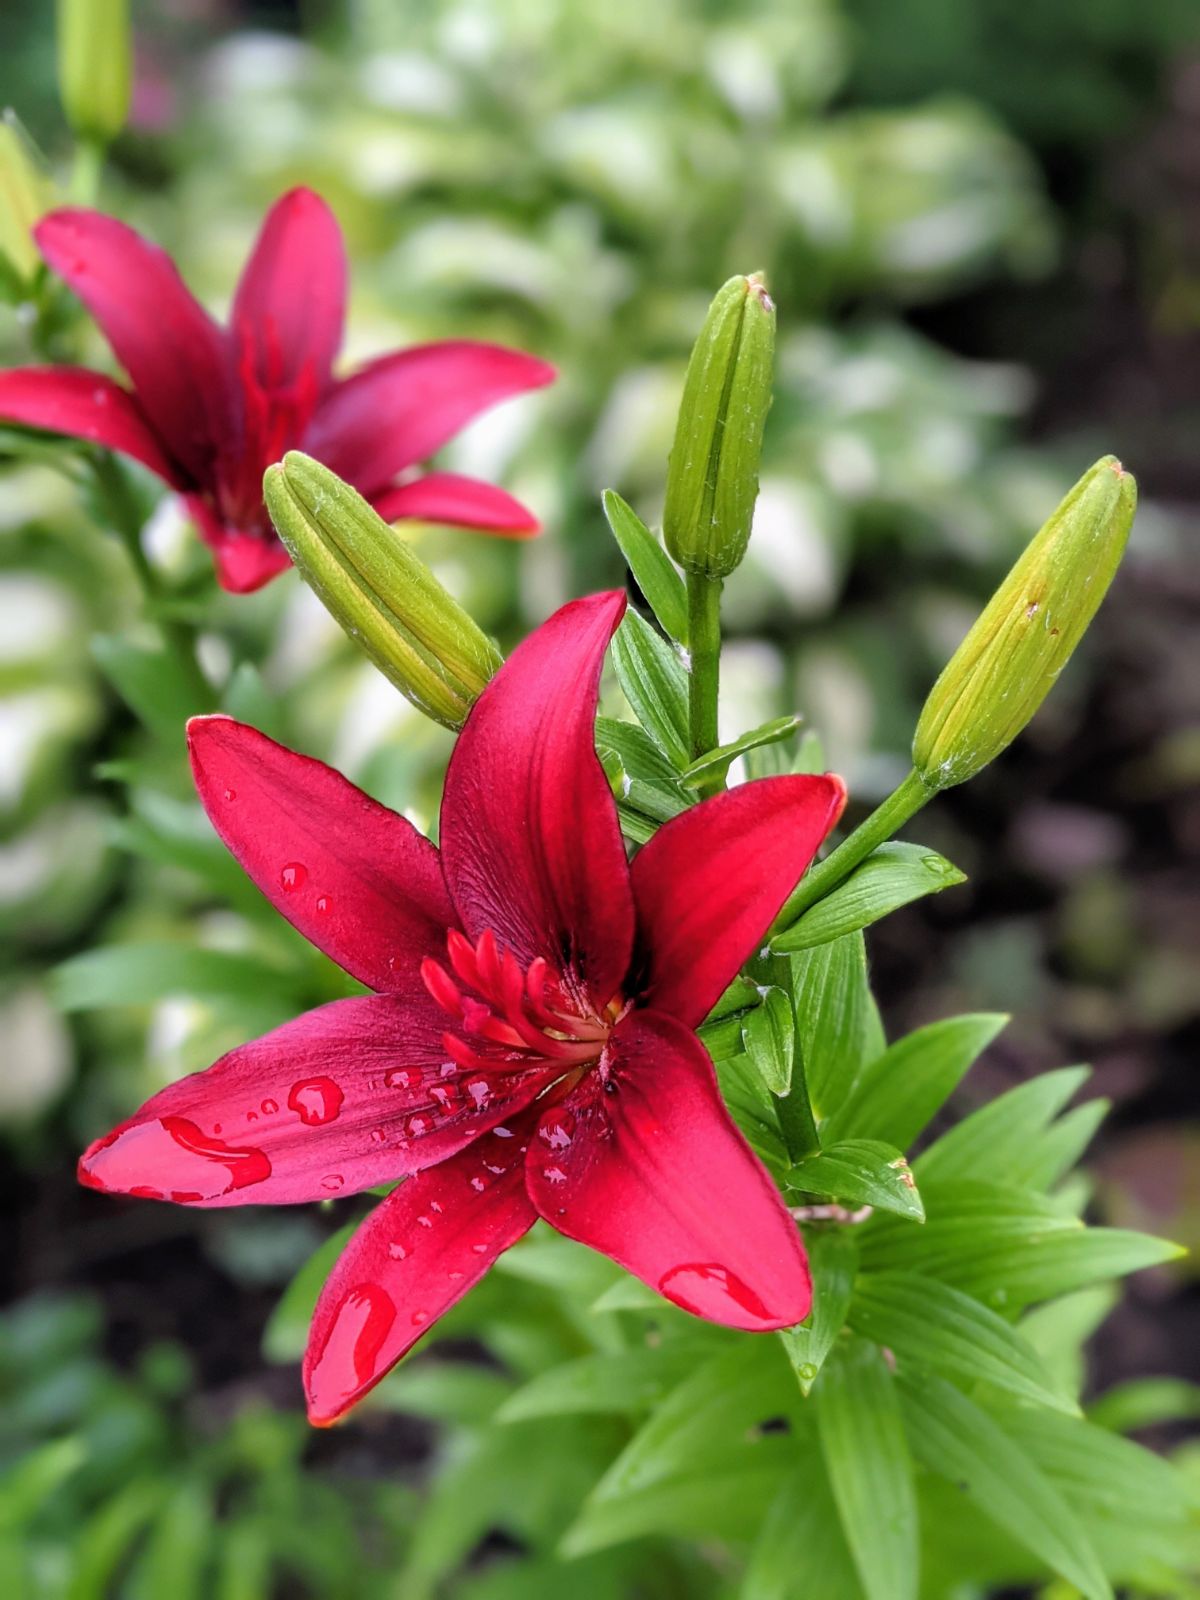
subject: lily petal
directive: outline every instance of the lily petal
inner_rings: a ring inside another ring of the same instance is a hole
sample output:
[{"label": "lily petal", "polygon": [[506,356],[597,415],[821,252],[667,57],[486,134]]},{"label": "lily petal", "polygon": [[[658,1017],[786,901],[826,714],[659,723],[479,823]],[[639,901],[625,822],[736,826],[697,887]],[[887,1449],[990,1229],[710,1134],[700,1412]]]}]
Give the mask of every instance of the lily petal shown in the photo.
[{"label": "lily petal", "polygon": [[367,1217],[345,1248],[323,1290],[313,1316],[303,1368],[310,1422],[328,1426],[361,1399],[467,1290],[485,1274],[496,1258],[528,1231],[537,1215],[524,1190],[524,1141],[490,1134],[452,1159],[402,1184]]},{"label": "lily petal", "polygon": [[494,1072],[465,1071],[449,1060],[441,1042],[445,1016],[422,991],[406,996],[365,996],[336,1001],[308,1012],[154,1095],[135,1115],[89,1147],[79,1162],[79,1181],[107,1193],[130,1194],[208,1208],[247,1204],[293,1204],[353,1193],[442,1162],[525,1108],[551,1077],[543,1063]]},{"label": "lily petal", "polygon": [[386,521],[410,519],[463,527],[515,537],[527,537],[539,532],[539,523],[529,510],[502,488],[469,477],[448,473],[430,473],[410,483],[389,488],[375,495],[372,501],[376,510]]},{"label": "lily petal", "polygon": [[604,1253],[686,1311],[724,1325],[755,1331],[792,1326],[809,1314],[812,1283],[800,1235],[767,1174],[730,1119],[721,1100],[709,1058],[694,1035],[670,1017],[650,1011],[634,1011],[613,1032],[608,1086],[591,1073],[566,1100],[543,1113],[529,1148],[526,1173],[530,1196],[542,1217],[562,1233]]},{"label": "lily petal", "polygon": [[768,927],[844,808],[845,788],[839,777],[782,776],[751,782],[707,800],[667,822],[637,854],[631,871],[639,922],[634,986],[645,1005],[672,1015],[689,1027],[697,1026],[760,943]]},{"label": "lily petal", "polygon": [[328,385],[332,364],[342,341],[346,298],[346,254],[342,234],[328,204],[312,190],[300,186],[283,195],[269,211],[238,284],[231,315],[231,327],[240,347],[253,352],[257,380],[266,391],[293,384],[307,367],[319,392]]},{"label": "lily petal", "polygon": [[447,929],[458,924],[442,878],[437,851],[407,820],[374,801],[326,764],[289,750],[252,728],[225,716],[196,717],[188,724],[188,741],[196,787],[213,826],[239,863],[273,905],[312,943],[375,990],[408,992],[419,980],[419,963],[427,956],[443,957]]},{"label": "lily petal", "polygon": [[402,470],[431,456],[472,419],[505,398],[548,384],[555,377],[555,369],[545,362],[521,352],[485,343],[457,340],[411,347],[375,360],[334,386],[314,417],[303,448],[369,497],[381,490]]},{"label": "lily petal", "polygon": [[168,484],[177,489],[183,482],[132,393],[104,375],[80,367],[47,366],[34,368],[18,368],[0,372],[0,420],[45,429],[108,447],[140,462]]},{"label": "lily petal", "polygon": [[282,543],[274,534],[240,529],[227,525],[214,512],[208,501],[199,494],[184,496],[187,508],[201,537],[212,553],[218,582],[228,593],[241,594],[254,592],[291,565],[291,559]]},{"label": "lily petal", "polygon": [[442,864],[448,886],[464,928],[475,939],[488,929],[526,967],[539,956],[559,975],[573,974],[584,983],[595,1006],[604,1006],[625,975],[632,946],[633,903],[615,804],[594,747],[594,723],[604,651],[624,612],[625,596],[615,590],[568,603],[520,644],[481,695],[468,718],[449,763],[441,812]]},{"label": "lily petal", "polygon": [[216,454],[233,431],[231,378],[225,336],[187,289],[170,257],[118,220],[90,210],[67,208],[49,213],[33,231],[45,260],[87,306],[132,381],[144,414],[154,418],[155,428],[168,445],[171,454],[197,482],[205,482]]}]

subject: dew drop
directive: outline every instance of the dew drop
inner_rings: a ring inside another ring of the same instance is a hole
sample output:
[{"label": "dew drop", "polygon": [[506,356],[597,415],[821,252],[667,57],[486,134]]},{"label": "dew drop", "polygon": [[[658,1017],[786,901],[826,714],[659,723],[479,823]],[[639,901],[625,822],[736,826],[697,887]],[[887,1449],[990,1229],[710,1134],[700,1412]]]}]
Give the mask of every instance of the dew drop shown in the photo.
[{"label": "dew drop", "polygon": [[424,1214],[417,1217],[418,1225],[430,1230],[433,1226],[432,1219]]},{"label": "dew drop", "polygon": [[315,909],[318,914],[323,915],[328,915],[332,909],[332,900],[330,896],[326,895],[320,895],[315,902]]},{"label": "dew drop", "polygon": [[425,1325],[429,1320],[429,1312],[418,1310],[412,1313],[411,1321],[413,1326],[420,1327]]},{"label": "dew drop", "polygon": [[432,1115],[425,1113],[416,1113],[406,1119],[403,1125],[403,1131],[407,1138],[414,1139],[419,1139],[431,1133],[436,1127],[436,1120]]},{"label": "dew drop", "polygon": [[388,1254],[391,1259],[399,1261],[406,1260],[410,1252],[403,1244],[397,1241],[393,1241],[388,1246]]},{"label": "dew drop", "polygon": [[338,1306],[328,1333],[309,1380],[311,1393],[323,1412],[332,1416],[363,1386],[377,1376],[381,1365],[380,1353],[396,1319],[396,1307],[390,1296],[378,1284],[363,1284],[349,1290]]},{"label": "dew drop", "polygon": [[481,1255],[487,1254],[489,1246],[485,1243],[476,1243],[471,1246],[472,1252]]},{"label": "dew drop", "polygon": [[463,1272],[457,1270],[448,1272],[447,1276],[449,1281],[454,1282],[461,1281],[465,1276]]},{"label": "dew drop", "polygon": [[274,1099],[268,1098],[261,1101],[261,1110],[264,1115],[273,1115],[278,1112],[278,1104]]},{"label": "dew drop", "polygon": [[100,1141],[85,1154],[80,1165],[80,1180],[87,1186],[109,1192],[138,1194],[148,1198],[174,1198],[185,1204],[212,1200],[262,1182],[271,1176],[271,1163],[263,1151],[255,1147],[234,1147],[211,1135],[207,1135],[195,1123],[179,1117],[166,1117],[126,1127]]},{"label": "dew drop", "polygon": [[303,886],[307,879],[307,869],[302,863],[292,862],[283,866],[280,875],[280,882],[283,889],[289,893],[297,891]]},{"label": "dew drop", "polygon": [[381,1127],[377,1127],[372,1130],[370,1137],[373,1143],[382,1144],[386,1142],[387,1138],[387,1132],[385,1128]]},{"label": "dew drop", "polygon": [[430,1096],[444,1113],[448,1115],[458,1108],[462,1099],[462,1093],[456,1083],[439,1083],[432,1086],[430,1090]]},{"label": "dew drop", "polygon": [[508,1139],[513,1137],[512,1131],[504,1126],[498,1126],[491,1130],[495,1136],[502,1139]]},{"label": "dew drop", "polygon": [[772,1314],[752,1288],[729,1269],[719,1263],[691,1263],[678,1265],[662,1276],[657,1285],[659,1292],[693,1314],[709,1317],[728,1312],[731,1300],[741,1313],[761,1322],[773,1321]]},{"label": "dew drop", "polygon": [[345,1181],[343,1175],[335,1173],[331,1173],[321,1179],[322,1188],[330,1192],[335,1192],[341,1189],[344,1185]]},{"label": "dew drop", "polygon": [[384,1085],[389,1088],[407,1090],[415,1089],[421,1085],[423,1076],[422,1070],[418,1067],[391,1069],[384,1075]]},{"label": "dew drop", "polygon": [[804,1363],[799,1366],[797,1370],[799,1377],[806,1382],[812,1382],[818,1376],[818,1369],[813,1363]]},{"label": "dew drop", "polygon": [[482,1111],[487,1105],[492,1093],[492,1087],[488,1078],[484,1076],[476,1076],[466,1080],[463,1086],[467,1096],[474,1109]]},{"label": "dew drop", "polygon": [[547,1181],[554,1185],[558,1185],[567,1181],[567,1175],[560,1167],[549,1167],[544,1170],[544,1175]]},{"label": "dew drop", "polygon": [[436,1214],[441,1214],[443,1210],[442,1205],[436,1201],[430,1201],[430,1209]]},{"label": "dew drop", "polygon": [[327,1077],[316,1077],[299,1081],[292,1085],[287,1102],[289,1109],[296,1113],[305,1125],[316,1126],[328,1123],[337,1118],[344,1100],[344,1093],[337,1083]]},{"label": "dew drop", "polygon": [[484,1192],[486,1185],[485,1180],[477,1175],[470,1179],[470,1187],[478,1193]]},{"label": "dew drop", "polygon": [[224,791],[224,801],[231,802],[236,799],[236,791],[231,788],[226,788]]},{"label": "dew drop", "polygon": [[439,1074],[444,1079],[453,1078],[459,1070],[457,1064],[451,1061],[443,1063],[439,1068]]},{"label": "dew drop", "polygon": [[576,1126],[576,1119],[572,1112],[565,1108],[554,1108],[543,1115],[538,1126],[538,1137],[553,1150],[565,1150],[571,1146]]}]

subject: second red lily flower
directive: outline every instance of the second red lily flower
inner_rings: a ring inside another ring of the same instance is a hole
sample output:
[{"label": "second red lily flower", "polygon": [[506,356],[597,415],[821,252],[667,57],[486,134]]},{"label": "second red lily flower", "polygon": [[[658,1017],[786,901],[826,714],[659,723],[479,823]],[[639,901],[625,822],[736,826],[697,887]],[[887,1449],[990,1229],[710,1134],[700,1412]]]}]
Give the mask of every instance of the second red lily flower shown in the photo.
[{"label": "second red lily flower", "polygon": [[214,557],[220,584],[236,593],[256,589],[290,564],[262,506],[263,471],[291,448],[302,448],[362,492],[386,520],[425,519],[519,537],[537,531],[537,522],[521,504],[493,485],[449,473],[412,473],[475,416],[500,400],[552,381],[554,369],[531,355],[489,344],[456,339],[392,352],[335,381],[331,367],[342,342],[346,294],[345,252],[340,230],[325,201],[302,187],[285,194],[269,212],[239,283],[227,329],[219,326],[190,294],[169,256],[121,222],[93,210],[65,209],[49,213],[34,230],[45,261],[84,301],[131,380],[132,390],[84,367],[46,366],[0,371],[0,419],[61,432],[104,445],[139,461],[182,495]]},{"label": "second red lily flower", "polygon": [[265,895],[314,943],[377,993],[322,1006],[161,1092],[82,1157],[80,1179],[95,1188],[204,1206],[312,1201],[407,1177],[366,1219],[335,1266],[315,1313],[304,1370],[311,1418],[331,1422],[365,1393],[537,1218],[604,1253],[691,1313],[755,1332],[793,1325],[808,1314],[812,1290],[800,1235],[767,1174],[726,1113],[709,1058],[694,1031],[756,946],[842,809],[844,788],[835,776],[767,778],[705,801],[665,825],[628,865],[611,793],[593,745],[602,655],[624,611],[624,596],[610,592],[568,604],[517,649],[478,700],[452,755],[443,796],[440,853],[404,819],[367,798],[336,773],[223,716],[193,721],[189,735],[197,788],[218,832]]}]

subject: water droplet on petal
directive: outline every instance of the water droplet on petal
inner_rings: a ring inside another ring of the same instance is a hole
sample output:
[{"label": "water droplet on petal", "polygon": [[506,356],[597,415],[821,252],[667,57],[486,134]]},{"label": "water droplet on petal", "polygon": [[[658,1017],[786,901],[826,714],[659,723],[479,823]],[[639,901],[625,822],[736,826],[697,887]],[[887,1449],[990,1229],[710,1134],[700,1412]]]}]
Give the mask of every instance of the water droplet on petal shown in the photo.
[{"label": "water droplet on petal", "polygon": [[268,1098],[261,1101],[261,1109],[264,1115],[273,1115],[278,1112],[278,1104],[274,1099]]},{"label": "water droplet on petal", "polygon": [[482,1255],[487,1253],[489,1248],[486,1243],[476,1243],[471,1246],[472,1251],[477,1254]]},{"label": "water droplet on petal", "polygon": [[407,1259],[410,1252],[407,1247],[397,1241],[393,1241],[388,1246],[388,1255],[394,1260],[401,1261]]},{"label": "water droplet on petal", "polygon": [[310,1391],[323,1414],[333,1415],[359,1390],[375,1378],[385,1363],[380,1361],[381,1351],[396,1319],[396,1307],[390,1296],[378,1284],[363,1284],[351,1289],[340,1302],[309,1380]]},{"label": "water droplet on petal", "polygon": [[465,1276],[463,1272],[459,1271],[450,1271],[447,1275],[449,1281],[454,1282],[461,1281]]},{"label": "water droplet on petal", "polygon": [[340,1086],[328,1077],[316,1077],[299,1081],[292,1086],[288,1096],[288,1106],[307,1126],[318,1126],[333,1121],[339,1114],[345,1096]]},{"label": "water droplet on petal", "polygon": [[80,1179],[86,1185],[106,1192],[141,1193],[154,1198],[177,1197],[182,1201],[209,1201],[262,1182],[271,1176],[271,1163],[261,1148],[229,1146],[214,1135],[206,1135],[197,1124],[179,1117],[165,1117],[127,1127],[108,1136],[85,1154],[80,1166]]},{"label": "water droplet on petal", "polygon": [[445,1114],[449,1114],[458,1108],[462,1098],[461,1091],[455,1083],[439,1083],[432,1086],[430,1090],[430,1096]]},{"label": "water droplet on petal", "polygon": [[411,1317],[412,1325],[417,1327],[424,1326],[429,1320],[429,1312],[418,1310],[413,1312]]},{"label": "water droplet on petal", "polygon": [[290,893],[298,891],[305,883],[308,875],[306,867],[297,861],[283,865],[280,875],[280,882],[283,889]]},{"label": "water droplet on petal", "polygon": [[433,1132],[436,1127],[436,1118],[426,1113],[416,1113],[406,1119],[403,1125],[403,1129],[406,1136],[411,1139],[419,1139]]},{"label": "water droplet on petal", "polygon": [[576,1126],[576,1118],[570,1110],[562,1107],[556,1107],[545,1113],[538,1124],[538,1137],[553,1150],[566,1150],[572,1143]]},{"label": "water droplet on petal", "polygon": [[485,1190],[486,1184],[484,1179],[477,1175],[470,1178],[470,1185],[476,1192],[481,1193]]},{"label": "water droplet on petal", "polygon": [[512,1131],[504,1126],[498,1126],[491,1130],[495,1136],[502,1139],[508,1139],[513,1137]]},{"label": "water droplet on petal", "polygon": [[320,895],[315,902],[315,909],[318,914],[323,915],[327,915],[331,912],[333,903],[331,897],[327,895]]},{"label": "water droplet on petal", "polygon": [[548,1182],[554,1185],[558,1185],[567,1181],[567,1175],[560,1167],[549,1167],[544,1170],[544,1176]]},{"label": "water droplet on petal", "polygon": [[373,1143],[380,1144],[386,1143],[387,1138],[387,1130],[382,1127],[377,1127],[372,1130],[370,1136]]},{"label": "water droplet on petal", "polygon": [[430,1201],[430,1210],[437,1214],[442,1214],[443,1208],[439,1202],[435,1201]]},{"label": "water droplet on petal", "polygon": [[657,1286],[660,1293],[694,1314],[704,1317],[727,1309],[730,1301],[745,1315],[763,1322],[774,1321],[772,1314],[754,1290],[729,1269],[717,1263],[682,1264],[663,1275]]},{"label": "water droplet on petal", "polygon": [[481,1075],[466,1079],[463,1087],[471,1105],[477,1110],[484,1109],[491,1097],[492,1089],[490,1081],[487,1077]]},{"label": "water droplet on petal", "polygon": [[330,1192],[335,1192],[341,1189],[344,1185],[345,1180],[342,1174],[332,1173],[323,1177],[321,1181],[322,1188]]},{"label": "water droplet on petal", "polygon": [[453,1078],[459,1070],[456,1062],[450,1061],[442,1064],[439,1068],[439,1075],[444,1079]]},{"label": "water droplet on petal", "polygon": [[411,1090],[420,1086],[423,1078],[422,1070],[418,1067],[392,1069],[384,1075],[385,1087],[396,1089]]},{"label": "water droplet on petal", "polygon": [[236,791],[231,788],[226,788],[224,791],[224,801],[231,802],[236,799]]},{"label": "water droplet on petal", "polygon": [[425,1215],[420,1215],[417,1219],[418,1225],[428,1229],[432,1228],[433,1224],[432,1219]]}]

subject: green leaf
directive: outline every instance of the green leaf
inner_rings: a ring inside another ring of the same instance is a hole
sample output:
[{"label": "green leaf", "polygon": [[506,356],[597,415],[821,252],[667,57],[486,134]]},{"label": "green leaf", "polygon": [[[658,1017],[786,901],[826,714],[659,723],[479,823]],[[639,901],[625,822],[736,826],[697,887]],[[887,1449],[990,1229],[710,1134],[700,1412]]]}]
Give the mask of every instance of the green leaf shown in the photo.
[{"label": "green leaf", "polygon": [[988,1414],[945,1380],[928,1373],[900,1373],[897,1379],[907,1435],[919,1462],[954,1484],[1000,1527],[1091,1600],[1112,1600],[1112,1590],[1081,1525],[1062,1495]]},{"label": "green leaf", "polygon": [[699,788],[715,776],[725,777],[731,764],[739,757],[753,750],[774,744],[790,737],[800,725],[800,718],[793,715],[771,720],[742,735],[737,739],[717,747],[691,763],[682,773],[680,781],[687,788]]},{"label": "green leaf", "polygon": [[159,1515],[134,1570],[126,1591],[131,1600],[159,1600],[168,1595],[174,1600],[204,1600],[205,1567],[211,1546],[215,1510],[210,1493],[200,1484],[185,1479],[174,1491]]},{"label": "green leaf", "polygon": [[578,1413],[635,1414],[652,1410],[703,1360],[712,1354],[710,1344],[679,1338],[653,1347],[609,1353],[592,1353],[543,1372],[510,1396],[498,1410],[497,1419],[503,1422]]},{"label": "green leaf", "polygon": [[686,642],[688,633],[688,616],[685,583],[659,541],[618,493],[610,489],[603,492],[602,505],[612,533],[638,586],[665,632],[679,642]]},{"label": "green leaf", "polygon": [[849,1313],[850,1326],[857,1332],[892,1351],[901,1366],[923,1365],[968,1383],[985,1382],[1027,1400],[1074,1414],[1079,1408],[1058,1390],[1034,1349],[1010,1324],[969,1296],[936,1279],[918,1274],[891,1271],[861,1275],[858,1281]]},{"label": "green leaf", "polygon": [[742,1036],[746,1054],[767,1089],[775,1095],[786,1095],[791,1084],[794,1041],[794,1020],[790,998],[781,988],[771,987],[763,995],[761,1003],[747,1014],[742,1024]]},{"label": "green leaf", "polygon": [[1111,1104],[1107,1099],[1098,1098],[1072,1109],[1028,1145],[1023,1157],[1014,1161],[1009,1179],[1032,1188],[1045,1189],[1053,1187],[1079,1161],[1108,1112]]},{"label": "green leaf", "polygon": [[1090,1067],[1074,1066],[1050,1071],[1015,1087],[971,1113],[932,1144],[914,1163],[914,1169],[921,1181],[989,1177],[1011,1182],[1010,1173],[1054,1118],[1090,1076]]},{"label": "green leaf", "polygon": [[265,1359],[271,1362],[286,1363],[299,1360],[306,1346],[309,1327],[319,1294],[336,1261],[357,1226],[355,1222],[346,1225],[324,1241],[297,1272],[274,1307],[264,1330],[262,1348]]},{"label": "green leaf", "polygon": [[773,1176],[780,1179],[794,1158],[785,1143],[778,1113],[783,1103],[764,1086],[760,1075],[747,1055],[743,1053],[716,1061],[718,1079],[723,1099],[738,1126]]},{"label": "green leaf", "polygon": [[174,655],[164,649],[135,644],[116,635],[100,635],[91,640],[91,652],[100,670],[120,696],[149,730],[166,742],[169,748],[183,752],[185,723],[189,716],[208,707],[197,704],[196,688]]},{"label": "green leaf", "polygon": [[636,612],[628,610],[614,638],[611,654],[619,684],[636,718],[675,767],[682,770],[689,761],[687,691],[687,673],[681,658]]},{"label": "green leaf", "polygon": [[1200,1385],[1172,1377],[1155,1377],[1131,1380],[1110,1389],[1090,1405],[1088,1416],[1093,1424],[1121,1434],[1172,1421],[1194,1421],[1200,1419]]},{"label": "green leaf", "polygon": [[940,855],[924,846],[892,841],[879,846],[842,884],[800,916],[790,927],[771,938],[772,951],[795,952],[815,947],[867,926],[900,907],[926,895],[936,893],[965,881],[965,874]]},{"label": "green leaf", "polygon": [[749,1559],[747,1570],[738,1594],[740,1600],[797,1600],[802,1593],[803,1600],[861,1600],[862,1592],[825,1474],[805,1466],[791,1475],[781,1487],[768,1512]]},{"label": "green leaf", "polygon": [[983,1013],[950,1018],[915,1030],[890,1047],[864,1070],[850,1095],[821,1129],[823,1141],[837,1142],[850,1138],[884,1140],[906,1150],[955,1089],[977,1057],[1008,1021],[1004,1015]]},{"label": "green leaf", "polygon": [[374,1403],[387,1409],[442,1422],[476,1425],[489,1420],[512,1391],[513,1385],[508,1376],[472,1361],[441,1360],[425,1358],[398,1366],[375,1391]]},{"label": "green leaf", "polygon": [[805,1429],[800,1399],[786,1378],[781,1357],[772,1341],[742,1340],[704,1362],[653,1412],[602,1478],[563,1542],[564,1553],[575,1555],[650,1532],[722,1532],[727,1536],[746,1535],[757,1527],[763,1503],[796,1447],[789,1434],[762,1431],[760,1425],[787,1412],[795,1429]]},{"label": "green leaf", "polygon": [[814,1289],[813,1309],[806,1323],[780,1332],[779,1336],[803,1395],[807,1396],[844,1325],[854,1286],[858,1262],[857,1242],[852,1232],[844,1227],[828,1228],[822,1227],[805,1231]]},{"label": "green leaf", "polygon": [[1080,1418],[1024,1409],[1004,1413],[1001,1424],[1016,1443],[1078,1508],[1087,1504],[1102,1517],[1148,1522],[1184,1520],[1197,1505],[1182,1475],[1168,1461],[1129,1440]]},{"label": "green leaf", "polygon": [[791,958],[797,1039],[812,1108],[819,1121],[847,1099],[866,1061],[873,1052],[875,1019],[868,985],[864,941],[860,931]]},{"label": "green leaf", "polygon": [[679,773],[641,726],[636,723],[600,716],[596,722],[596,744],[602,755],[609,753],[616,756],[624,773],[632,779],[639,779],[665,789],[674,789],[686,804],[692,799],[679,787]]},{"label": "green leaf", "polygon": [[1087,1379],[1086,1345],[1098,1328],[1111,1313],[1120,1299],[1120,1290],[1115,1282],[1106,1282],[1061,1296],[1022,1314],[1018,1324],[1021,1333],[1035,1350],[1061,1390],[1079,1397]]},{"label": "green leaf", "polygon": [[893,1379],[880,1349],[864,1340],[854,1339],[838,1343],[825,1365],[814,1391],[821,1449],[846,1541],[868,1600],[915,1600],[918,1592],[918,1528],[912,1466]]},{"label": "green leaf", "polygon": [[904,1155],[892,1146],[873,1140],[856,1140],[823,1147],[821,1151],[796,1163],[786,1175],[785,1182],[790,1189],[821,1195],[856,1206],[870,1206],[921,1222],[926,1218],[923,1205]]},{"label": "green leaf", "polygon": [[594,1300],[591,1307],[593,1312],[604,1313],[633,1310],[669,1313],[678,1309],[654,1290],[629,1274],[624,1274]]},{"label": "green leaf", "polygon": [[243,1001],[286,1016],[298,1010],[301,1001],[294,978],[250,955],[203,949],[187,945],[133,943],[101,947],[70,958],[52,971],[52,983],[56,1003],[67,1012],[116,1006],[152,1004],[169,996]]}]

